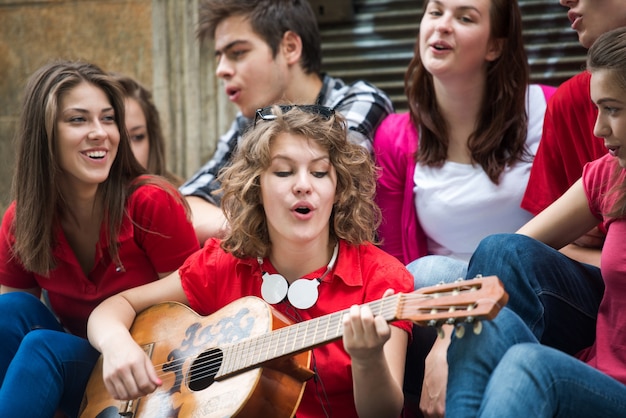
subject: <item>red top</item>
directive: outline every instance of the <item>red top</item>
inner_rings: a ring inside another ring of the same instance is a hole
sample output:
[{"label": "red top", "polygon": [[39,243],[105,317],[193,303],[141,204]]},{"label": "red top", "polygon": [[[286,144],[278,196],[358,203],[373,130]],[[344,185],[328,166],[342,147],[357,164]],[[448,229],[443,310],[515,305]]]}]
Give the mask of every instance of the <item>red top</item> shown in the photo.
[{"label": "red top", "polygon": [[585,164],[604,156],[607,152],[602,139],[595,137],[593,133],[597,115],[597,111],[590,97],[590,73],[585,71],[576,75],[562,84],[549,101],[543,126],[543,134],[533,163],[527,188],[521,206],[525,209],[536,215],[556,200],[575,182],[580,178]]},{"label": "red top", "polygon": [[[626,218],[609,218],[601,214],[609,212],[615,200],[615,194],[607,194],[616,183],[623,185],[626,180],[626,171],[619,168],[614,157],[607,155],[602,158],[587,165],[584,170],[583,179],[585,189],[591,210],[602,222],[607,234],[602,252],[601,265],[601,270],[605,286],[605,292],[599,308],[596,330],[596,340],[592,346],[578,354],[579,358],[594,367],[625,384],[626,384],[626,282],[626,244],[624,240],[626,233]],[[614,175],[617,168],[619,175],[615,180]]]},{"label": "red top", "polygon": [[[346,309],[355,304],[361,304],[380,299],[386,289],[391,288],[397,293],[407,293],[413,291],[413,277],[398,260],[369,243],[354,247],[340,240],[338,259],[332,272],[327,275],[319,286],[319,298],[314,306],[305,310],[297,310],[285,302],[273,305],[276,310],[292,318],[296,312],[303,321]],[[202,250],[190,257],[180,269],[181,281],[192,309],[202,315],[212,314],[231,302],[245,296],[261,297],[262,271],[256,258],[239,259],[221,249],[219,240],[209,238]],[[325,416],[318,396],[324,399],[324,388],[330,407],[325,407],[335,417],[357,417],[354,402],[350,359],[340,339],[314,349],[313,354],[318,378],[307,382],[302,400],[297,411],[298,418]],[[399,321],[392,324],[404,330],[411,336],[412,324],[407,321]],[[327,270],[325,266],[303,277],[318,278]],[[277,272],[266,258],[263,263],[263,269],[271,274]]]},{"label": "red top", "polygon": [[59,228],[56,238],[58,242],[52,251],[58,265],[50,273],[48,278],[28,271],[13,256],[11,248],[14,238],[11,231],[15,210],[14,201],[5,213],[0,231],[0,284],[21,289],[39,287],[47,290],[51,306],[64,327],[74,334],[85,337],[87,320],[90,313],[104,299],[126,289],[144,284],[158,279],[157,273],[164,273],[176,270],[199,246],[193,227],[187,219],[184,208],[168,193],[156,185],[142,185],[129,197],[126,207],[129,217],[124,218],[119,236],[119,254],[124,271],[116,271],[118,266],[111,262],[105,237],[106,232],[102,226],[97,246],[94,266],[88,276],[85,275],[62,230]]}]

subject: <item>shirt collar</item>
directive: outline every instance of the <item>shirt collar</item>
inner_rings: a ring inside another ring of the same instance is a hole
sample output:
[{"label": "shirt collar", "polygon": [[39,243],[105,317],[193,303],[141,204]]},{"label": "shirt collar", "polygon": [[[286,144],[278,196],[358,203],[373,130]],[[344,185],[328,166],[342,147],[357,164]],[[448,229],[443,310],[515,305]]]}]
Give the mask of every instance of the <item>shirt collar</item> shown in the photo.
[{"label": "shirt collar", "polygon": [[[334,268],[324,281],[337,279],[342,280],[347,286],[363,286],[363,274],[360,259],[361,255],[357,245],[351,245],[343,240],[339,240],[339,251],[337,261]],[[238,260],[238,268],[249,268],[251,272],[259,268],[258,260],[254,257],[250,257]]]}]

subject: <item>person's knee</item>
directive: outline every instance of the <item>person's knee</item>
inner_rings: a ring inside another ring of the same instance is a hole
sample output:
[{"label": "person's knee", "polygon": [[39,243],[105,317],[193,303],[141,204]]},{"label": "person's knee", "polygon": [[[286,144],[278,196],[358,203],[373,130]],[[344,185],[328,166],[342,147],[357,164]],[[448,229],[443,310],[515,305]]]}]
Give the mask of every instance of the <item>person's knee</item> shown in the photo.
[{"label": "person's knee", "polygon": [[520,247],[523,248],[527,247],[532,240],[532,238],[520,234],[510,233],[505,233],[501,234],[490,235],[481,240],[474,254],[490,254],[508,252],[516,252]]},{"label": "person's knee", "polygon": [[16,327],[24,328],[25,327],[30,327],[36,318],[42,318],[49,315],[49,310],[41,301],[31,294],[24,292],[12,292],[0,295],[0,329],[5,330],[12,329]]},{"label": "person's knee", "polygon": [[4,312],[10,312],[15,313],[16,311],[38,309],[40,305],[44,307],[40,300],[30,293],[19,291],[4,294],[0,296],[0,314]]},{"label": "person's knee", "polygon": [[514,345],[507,351],[502,360],[502,363],[509,364],[511,369],[518,369],[525,372],[526,371],[535,369],[537,365],[543,363],[545,356],[545,347],[539,344],[533,343],[520,343],[515,345]]},{"label": "person's knee", "polygon": [[506,381],[514,382],[515,387],[520,390],[526,390],[528,385],[537,386],[539,379],[537,373],[539,367],[545,368],[549,366],[546,361],[547,352],[546,347],[536,343],[520,343],[509,348],[502,358],[498,366],[494,372],[495,387],[502,387],[502,384],[497,384],[500,378],[502,383]]},{"label": "person's knee", "polygon": [[414,288],[419,289],[424,287],[433,286],[442,283],[450,283],[460,278],[464,278],[467,271],[467,262],[449,257],[438,255],[429,255],[417,259],[407,265],[407,268],[414,278]]},{"label": "person's knee", "polygon": [[517,286],[516,282],[526,280],[523,274],[518,274],[527,268],[528,259],[533,251],[534,246],[537,242],[531,238],[520,234],[497,234],[489,236],[482,240],[473,255],[469,263],[468,278],[472,278],[478,275],[497,275],[503,280],[508,287],[513,287]]},{"label": "person's knee", "polygon": [[57,339],[57,335],[60,332],[44,329],[35,329],[24,336],[20,349],[31,354],[33,356],[43,357],[48,358],[56,354],[55,343]]},{"label": "person's knee", "polygon": [[527,342],[534,342],[534,336],[528,330],[525,324],[518,315],[507,307],[504,307],[493,320],[488,320],[482,321],[482,325],[478,333],[474,332],[474,324],[459,324],[466,329],[460,338],[455,332],[453,337],[447,354],[449,364],[456,362],[465,362],[470,356],[474,356],[478,358],[485,358],[494,356],[494,362],[498,362],[505,353],[509,351],[512,346]]},{"label": "person's knee", "polygon": [[523,412],[530,413],[527,402],[540,402],[538,395],[548,389],[543,386],[543,379],[535,373],[544,366],[544,362],[541,345],[536,343],[520,343],[510,347],[503,356],[491,375],[484,394],[481,413],[487,416],[496,416],[507,410],[510,416],[522,416]]},{"label": "person's knee", "polygon": [[49,308],[45,306],[42,301],[30,294],[25,292],[11,292],[0,296],[0,332],[5,335],[10,334],[16,334],[23,335],[34,329],[38,329],[42,328],[60,330],[60,325]]}]

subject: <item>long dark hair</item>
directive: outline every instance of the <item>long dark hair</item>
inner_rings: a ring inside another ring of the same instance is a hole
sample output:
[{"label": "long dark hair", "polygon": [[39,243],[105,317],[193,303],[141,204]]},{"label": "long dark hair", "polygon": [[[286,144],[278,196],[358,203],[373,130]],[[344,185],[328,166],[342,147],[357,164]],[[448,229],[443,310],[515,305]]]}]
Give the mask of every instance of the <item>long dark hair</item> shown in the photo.
[{"label": "long dark hair", "polygon": [[[526,91],[529,80],[529,68],[523,43],[521,14],[516,0],[491,0],[490,15],[492,41],[498,39],[502,41],[502,52],[499,58],[488,64],[485,95],[476,129],[469,139],[468,145],[473,160],[479,164],[494,183],[498,184],[500,176],[507,165],[527,158],[526,141],[528,117],[526,111]],[[431,166],[440,166],[446,161],[448,149],[448,124],[438,108],[432,75],[425,69],[421,60],[418,37],[413,56],[405,75],[405,90],[408,100],[412,122],[420,132],[419,148],[416,154],[416,161]],[[425,12],[429,2],[425,1],[424,8]]]},{"label": "long dark hair", "polygon": [[58,163],[56,124],[61,97],[83,81],[100,88],[106,95],[114,111],[116,124],[120,132],[120,140],[116,157],[112,165],[108,178],[98,186],[97,194],[104,207],[104,219],[110,256],[114,262],[119,262],[117,243],[119,230],[125,213],[125,203],[128,195],[133,192],[130,183],[145,171],[134,157],[131,150],[124,120],[124,102],[119,84],[109,75],[96,65],[79,61],[58,60],[45,65],[37,70],[29,79],[25,89],[20,118],[16,134],[17,150],[17,159],[12,186],[12,191],[16,206],[13,228],[15,240],[12,250],[27,270],[46,276],[56,265],[52,252],[55,243],[56,229],[60,227],[60,215],[69,209],[60,188],[61,169]]},{"label": "long dark hair", "polygon": [[120,84],[123,91],[124,97],[136,100],[140,107],[146,119],[146,127],[149,139],[149,150],[148,163],[146,168],[149,173],[159,175],[165,177],[175,185],[179,186],[183,183],[182,179],[171,172],[167,169],[166,156],[166,143],[161,123],[159,112],[154,102],[152,94],[150,90],[136,80],[126,75],[118,73],[110,73]]}]

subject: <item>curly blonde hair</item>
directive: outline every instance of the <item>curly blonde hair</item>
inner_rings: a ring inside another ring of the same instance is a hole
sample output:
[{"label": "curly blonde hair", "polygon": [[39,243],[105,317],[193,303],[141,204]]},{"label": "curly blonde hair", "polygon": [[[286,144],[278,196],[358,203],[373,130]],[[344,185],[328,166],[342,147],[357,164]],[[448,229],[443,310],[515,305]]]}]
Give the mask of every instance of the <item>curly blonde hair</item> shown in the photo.
[{"label": "curly blonde hair", "polygon": [[221,247],[239,258],[268,256],[271,246],[265,213],[261,201],[260,175],[271,165],[271,146],[275,139],[283,133],[305,137],[327,150],[337,176],[336,200],[330,219],[330,233],[332,237],[356,245],[366,242],[376,242],[375,233],[381,218],[380,210],[374,202],[376,183],[376,169],[366,148],[347,141],[347,129],[345,119],[338,112],[329,117],[310,110],[311,106],[272,106],[272,113],[276,118],[270,121],[261,121],[245,133],[231,164],[221,172],[219,178],[222,184],[222,208],[230,224],[230,233],[222,242]]}]

